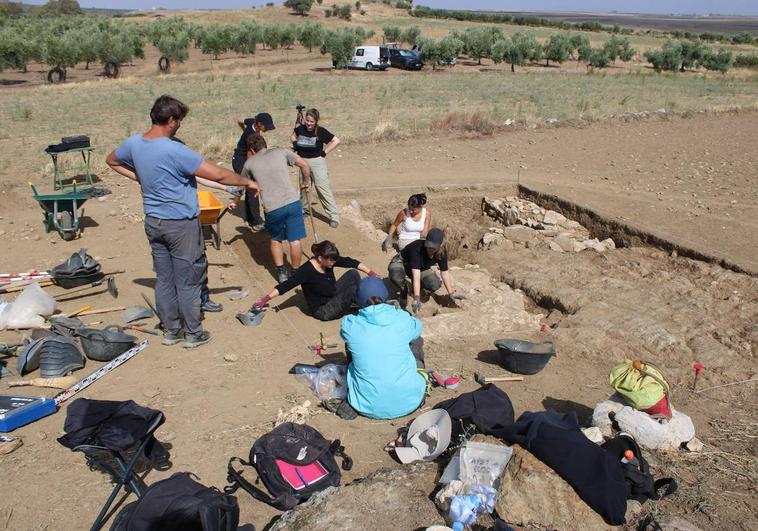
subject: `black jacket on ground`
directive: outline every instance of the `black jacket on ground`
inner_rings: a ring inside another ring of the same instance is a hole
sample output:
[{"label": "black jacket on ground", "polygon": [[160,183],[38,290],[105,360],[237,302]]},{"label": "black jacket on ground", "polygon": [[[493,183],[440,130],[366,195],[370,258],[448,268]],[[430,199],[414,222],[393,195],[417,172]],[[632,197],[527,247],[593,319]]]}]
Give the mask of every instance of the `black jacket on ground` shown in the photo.
[{"label": "black jacket on ground", "polygon": [[628,487],[625,480],[621,462],[609,452],[592,442],[582,433],[575,413],[561,414],[554,411],[536,412],[524,412],[512,426],[504,428],[493,434],[510,443],[518,443],[567,481],[582,499],[610,525],[620,525],[625,523],[626,504]]}]

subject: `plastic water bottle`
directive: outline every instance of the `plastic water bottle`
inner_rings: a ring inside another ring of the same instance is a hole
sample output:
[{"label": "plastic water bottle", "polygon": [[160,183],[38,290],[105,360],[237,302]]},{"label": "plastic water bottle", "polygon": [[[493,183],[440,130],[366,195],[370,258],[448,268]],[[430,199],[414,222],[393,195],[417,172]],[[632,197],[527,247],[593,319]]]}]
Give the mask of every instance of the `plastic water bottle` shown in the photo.
[{"label": "plastic water bottle", "polygon": [[461,531],[463,525],[470,525],[476,522],[477,515],[477,511],[480,505],[480,501],[478,497],[474,495],[470,495],[468,496],[453,496],[451,500],[449,515],[450,520],[457,524],[461,524]]}]

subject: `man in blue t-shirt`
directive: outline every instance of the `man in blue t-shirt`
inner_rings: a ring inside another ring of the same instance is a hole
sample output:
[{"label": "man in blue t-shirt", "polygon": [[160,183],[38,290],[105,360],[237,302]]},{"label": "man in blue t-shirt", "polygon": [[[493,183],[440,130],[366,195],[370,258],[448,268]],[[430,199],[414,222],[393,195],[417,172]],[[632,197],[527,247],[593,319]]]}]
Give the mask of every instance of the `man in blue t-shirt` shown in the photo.
[{"label": "man in blue t-shirt", "polygon": [[171,96],[163,95],[156,100],[150,112],[152,124],[147,133],[132,135],[107,156],[106,163],[116,172],[138,182],[141,187],[145,217],[145,231],[151,247],[154,270],[156,274],[156,306],[163,330],[163,344],[171,345],[183,342],[184,348],[193,348],[210,341],[210,334],[202,329],[200,294],[207,272],[203,235],[198,218],[199,212],[195,175],[225,185],[244,187],[254,193],[258,191],[256,183],[207,161],[183,144],[172,140],[189,110],[187,106]]}]

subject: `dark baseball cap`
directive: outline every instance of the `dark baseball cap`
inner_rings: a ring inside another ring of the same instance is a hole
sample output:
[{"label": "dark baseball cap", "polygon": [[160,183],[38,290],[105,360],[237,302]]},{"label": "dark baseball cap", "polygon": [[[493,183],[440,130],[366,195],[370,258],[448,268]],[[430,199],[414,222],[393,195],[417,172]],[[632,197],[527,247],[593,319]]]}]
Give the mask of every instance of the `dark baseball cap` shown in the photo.
[{"label": "dark baseball cap", "polygon": [[424,242],[424,246],[429,248],[438,249],[440,248],[443,242],[444,238],[444,234],[442,230],[437,228],[433,228],[429,230],[429,231]]},{"label": "dark baseball cap", "polygon": [[264,126],[268,130],[274,130],[275,126],[272,118],[269,113],[259,113],[254,117],[254,121]]}]

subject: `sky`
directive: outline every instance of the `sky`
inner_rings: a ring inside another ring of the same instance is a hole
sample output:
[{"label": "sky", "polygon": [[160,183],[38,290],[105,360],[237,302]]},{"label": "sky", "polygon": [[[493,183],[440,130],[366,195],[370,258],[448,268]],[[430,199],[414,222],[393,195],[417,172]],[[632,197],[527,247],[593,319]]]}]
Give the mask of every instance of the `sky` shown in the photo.
[{"label": "sky", "polygon": [[[542,11],[625,12],[659,14],[707,14],[711,13],[758,16],[758,0],[632,0],[628,1],[614,0],[528,0],[508,1],[486,0],[416,0],[416,4],[439,8],[458,9],[478,9],[516,11]],[[118,8],[125,9],[148,9],[159,6],[169,9],[204,8],[224,9],[266,5],[266,0],[78,0],[82,7]],[[44,4],[47,0],[25,0],[26,3]]]}]

